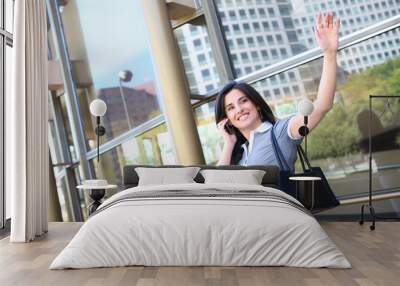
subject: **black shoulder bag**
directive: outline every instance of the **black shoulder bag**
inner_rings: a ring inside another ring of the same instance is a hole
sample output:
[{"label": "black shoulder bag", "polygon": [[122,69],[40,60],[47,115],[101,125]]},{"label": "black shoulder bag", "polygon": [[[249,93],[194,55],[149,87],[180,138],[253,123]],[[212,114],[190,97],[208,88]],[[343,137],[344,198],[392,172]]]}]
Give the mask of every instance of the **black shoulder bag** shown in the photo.
[{"label": "black shoulder bag", "polygon": [[314,191],[314,207],[311,213],[315,213],[338,206],[340,204],[333,192],[321,168],[319,167],[312,167],[301,146],[297,146],[297,152],[301,162],[303,173],[295,174],[291,172],[289,166],[284,157],[276,139],[274,130],[275,125],[271,131],[272,146],[280,168],[280,177],[279,188],[283,191],[294,197],[296,193],[296,186],[294,181],[289,180],[289,177],[294,176],[311,176],[320,177],[322,181],[316,181]]}]

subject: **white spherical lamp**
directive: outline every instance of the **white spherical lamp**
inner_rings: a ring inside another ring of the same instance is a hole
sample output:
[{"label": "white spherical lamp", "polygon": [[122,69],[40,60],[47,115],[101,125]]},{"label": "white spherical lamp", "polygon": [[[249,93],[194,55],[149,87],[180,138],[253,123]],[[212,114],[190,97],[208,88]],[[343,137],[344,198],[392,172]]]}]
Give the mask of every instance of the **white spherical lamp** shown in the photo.
[{"label": "white spherical lamp", "polygon": [[103,116],[106,112],[107,110],[107,106],[105,102],[103,100],[99,99],[96,99],[92,101],[90,105],[90,111],[93,116],[99,117]]},{"label": "white spherical lamp", "polygon": [[106,131],[105,132],[105,128],[101,125],[100,124],[100,117],[104,116],[107,110],[107,106],[105,102],[100,99],[96,99],[91,102],[90,107],[90,111],[92,115],[96,117],[96,121],[97,125],[95,129],[95,132],[97,136],[97,160],[99,163],[99,137],[104,135]]},{"label": "white spherical lamp", "polygon": [[312,113],[314,109],[314,105],[313,105],[312,101],[306,98],[304,99],[302,99],[298,104],[298,112],[303,116],[308,116]]}]

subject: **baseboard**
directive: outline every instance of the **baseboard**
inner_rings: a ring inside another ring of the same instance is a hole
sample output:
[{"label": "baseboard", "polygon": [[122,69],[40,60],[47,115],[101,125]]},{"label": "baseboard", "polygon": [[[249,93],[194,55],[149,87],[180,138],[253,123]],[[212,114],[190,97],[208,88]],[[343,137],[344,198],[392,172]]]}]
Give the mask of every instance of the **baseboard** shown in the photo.
[{"label": "baseboard", "polygon": [[[320,215],[316,214],[315,216],[318,221],[351,221],[358,222],[360,219],[360,214],[355,214],[335,215],[324,215],[320,214]],[[388,212],[386,213],[378,213],[377,216],[376,220],[378,221],[382,220],[393,221],[400,221],[400,217],[398,213],[394,212]],[[370,216],[368,212],[365,215],[364,219],[365,221],[369,221],[370,220]]]}]

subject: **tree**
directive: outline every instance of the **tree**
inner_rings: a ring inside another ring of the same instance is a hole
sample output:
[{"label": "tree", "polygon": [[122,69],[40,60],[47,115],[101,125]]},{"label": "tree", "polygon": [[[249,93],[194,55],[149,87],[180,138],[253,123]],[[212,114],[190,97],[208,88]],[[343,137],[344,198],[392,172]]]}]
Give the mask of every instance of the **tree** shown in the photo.
[{"label": "tree", "polygon": [[[361,111],[369,108],[369,95],[400,95],[400,59],[394,59],[370,68],[363,72],[349,76],[345,84],[338,86],[337,89],[343,101],[335,103],[334,107],[326,116],[316,129],[310,134],[308,146],[310,159],[315,159],[342,156],[359,152],[359,148],[358,143],[361,139],[361,134],[358,128],[357,117]],[[400,100],[390,100],[390,108],[385,100],[378,100],[374,102],[373,110],[379,111],[380,119],[384,127],[389,127],[398,124],[400,112]],[[392,112],[383,112],[388,110]]]}]

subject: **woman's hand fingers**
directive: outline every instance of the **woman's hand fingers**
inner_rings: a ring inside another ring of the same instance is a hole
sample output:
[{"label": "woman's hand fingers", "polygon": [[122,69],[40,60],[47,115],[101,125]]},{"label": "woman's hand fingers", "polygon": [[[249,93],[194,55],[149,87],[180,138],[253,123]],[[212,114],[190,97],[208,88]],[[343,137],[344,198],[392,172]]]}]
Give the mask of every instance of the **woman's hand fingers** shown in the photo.
[{"label": "woman's hand fingers", "polygon": [[[317,31],[326,28],[338,28],[339,23],[338,16],[334,22],[334,17],[332,12],[329,12],[325,14],[318,12],[316,15],[316,23],[315,25],[317,29]],[[335,21],[335,26],[334,24]]]},{"label": "woman's hand fingers", "polygon": [[323,25],[322,24],[322,16],[320,12],[318,12],[316,16],[316,26],[317,30],[320,29],[322,29]]},{"label": "woman's hand fingers", "polygon": [[226,124],[227,120],[226,118],[222,120],[218,123],[218,127],[224,126]]},{"label": "woman's hand fingers", "polygon": [[337,51],[338,45],[338,37],[339,33],[340,23],[339,17],[334,17],[333,12],[329,12],[325,14],[317,13],[316,18],[316,22],[315,37],[317,42],[319,46],[324,52],[329,51],[333,52]]},{"label": "woman's hand fingers", "polygon": [[329,13],[326,13],[324,16],[324,28],[328,28],[329,26]]},{"label": "woman's hand fingers", "polygon": [[228,120],[226,117],[225,119],[221,120],[218,124],[218,129],[221,131],[225,131],[225,128],[224,128]]},{"label": "woman's hand fingers", "polygon": [[337,15],[335,22],[335,28],[336,32],[338,32],[340,27],[340,19]]},{"label": "woman's hand fingers", "polygon": [[320,33],[319,35],[320,28],[319,28],[316,26],[314,30],[315,35],[316,39],[319,39],[320,37]]},{"label": "woman's hand fingers", "polygon": [[228,133],[225,127],[228,121],[228,119],[226,118],[222,120],[217,124],[217,126],[219,131],[222,135],[226,145],[227,144],[228,144],[233,146],[236,142],[237,140],[236,135]]}]

